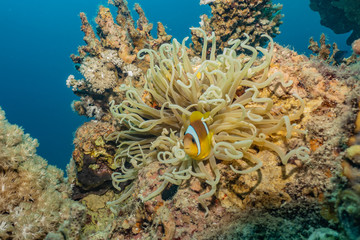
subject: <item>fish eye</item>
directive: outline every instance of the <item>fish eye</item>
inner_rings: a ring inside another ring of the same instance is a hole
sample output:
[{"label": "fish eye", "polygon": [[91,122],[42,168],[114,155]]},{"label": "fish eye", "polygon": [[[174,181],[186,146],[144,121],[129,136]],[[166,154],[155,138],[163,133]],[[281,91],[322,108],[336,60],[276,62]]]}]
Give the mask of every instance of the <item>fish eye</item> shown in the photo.
[{"label": "fish eye", "polygon": [[195,145],[195,140],[192,136],[191,140],[193,144],[194,143]]}]

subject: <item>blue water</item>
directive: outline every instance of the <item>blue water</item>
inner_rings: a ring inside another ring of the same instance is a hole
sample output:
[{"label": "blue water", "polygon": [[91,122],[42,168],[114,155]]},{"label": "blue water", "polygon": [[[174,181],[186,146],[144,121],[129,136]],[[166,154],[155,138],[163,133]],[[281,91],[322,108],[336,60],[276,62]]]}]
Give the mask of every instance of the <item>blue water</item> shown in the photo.
[{"label": "blue water", "polygon": [[[0,105],[5,111],[9,122],[23,127],[26,133],[39,140],[38,154],[47,159],[49,163],[64,169],[70,158],[73,148],[72,144],[74,133],[79,126],[89,119],[79,116],[71,110],[70,104],[77,97],[66,87],[65,82],[69,74],[77,74],[69,55],[77,52],[77,47],[83,44],[83,34],[80,30],[81,23],[79,17],[79,12],[86,12],[89,20],[94,24],[98,6],[102,4],[107,5],[107,0],[79,0],[47,1],[41,0],[31,1],[19,0],[15,1],[2,0],[0,11],[0,70],[1,74]],[[331,43],[336,41],[342,50],[349,50],[345,43],[348,34],[342,35],[336,35],[330,30],[321,26],[318,14],[310,10],[308,0],[280,0],[275,2],[283,3],[284,23],[281,28],[282,34],[274,39],[282,45],[287,45],[301,53],[310,54],[307,49],[309,37],[313,36],[317,41],[321,33],[325,33]],[[133,5],[136,1],[142,6],[149,20],[156,26],[156,22],[160,21],[167,27],[166,31],[178,39],[182,39],[190,33],[188,28],[192,26],[198,26],[199,15],[210,12],[209,6],[199,6],[199,0],[165,1],[160,0],[129,0],[129,7],[133,10]]]}]

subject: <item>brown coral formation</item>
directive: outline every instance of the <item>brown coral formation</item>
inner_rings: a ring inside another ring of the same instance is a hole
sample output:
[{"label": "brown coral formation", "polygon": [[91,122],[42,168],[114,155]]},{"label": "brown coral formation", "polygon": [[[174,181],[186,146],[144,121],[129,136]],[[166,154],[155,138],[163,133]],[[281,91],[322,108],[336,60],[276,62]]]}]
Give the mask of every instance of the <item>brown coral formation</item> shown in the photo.
[{"label": "brown coral formation", "polygon": [[[222,52],[225,47],[229,47],[228,41],[231,39],[239,39],[244,37],[244,32],[250,36],[249,46],[265,46],[266,40],[260,36],[264,34],[274,37],[280,33],[279,28],[282,22],[281,20],[282,16],[280,12],[282,5],[278,4],[274,4],[269,0],[256,1],[252,0],[239,1],[235,0],[217,0],[207,2],[211,8],[212,17],[205,15],[201,16],[200,28],[202,28],[208,35],[209,38],[212,32],[214,32],[216,36],[217,48],[218,52]],[[202,48],[202,36],[198,31],[192,31],[192,36],[193,48],[196,53],[200,53]]]},{"label": "brown coral formation", "polygon": [[352,43],[352,49],[355,54],[360,55],[360,38],[356,40]]},{"label": "brown coral formation", "polygon": [[48,166],[46,161],[36,154],[37,140],[32,138],[16,125],[11,125],[6,121],[4,112],[0,107],[0,239],[44,239],[47,234],[52,231],[56,231],[62,222],[70,219],[70,209],[82,207],[69,199],[70,190],[64,179],[62,171],[53,166]]},{"label": "brown coral formation", "polygon": [[359,58],[357,55],[356,51],[356,47],[354,48],[353,46],[353,53],[350,57],[346,58],[345,59],[346,51],[343,51],[339,50],[337,45],[335,42],[331,45],[327,43],[326,42],[326,38],[324,33],[322,33],[320,37],[319,43],[315,41],[312,36],[309,40],[310,44],[309,43],[308,49],[312,51],[314,55],[310,55],[312,59],[316,59],[324,61],[329,64],[334,65],[346,64],[347,65],[353,64],[359,62]]},{"label": "brown coral formation", "polygon": [[[331,181],[332,177],[341,174],[341,161],[344,157],[344,153],[341,147],[344,139],[348,138],[352,129],[346,124],[354,119],[354,103],[359,86],[354,74],[349,73],[349,68],[341,70],[338,68],[331,67],[326,64],[307,60],[305,56],[295,54],[287,49],[278,49],[281,51],[280,55],[286,58],[279,58],[275,56],[274,66],[285,72],[289,79],[293,80],[299,94],[306,99],[308,107],[305,110],[304,122],[308,131],[307,139],[312,150],[312,156],[314,160],[304,167],[309,168],[304,175],[300,174],[293,186],[304,194],[316,197],[320,200],[324,197],[323,193],[331,190],[334,186]],[[316,176],[315,172],[322,172],[321,175]]]},{"label": "brown coral formation", "polygon": [[137,23],[137,28],[135,28],[134,21],[130,14],[126,1],[120,0],[116,0],[112,2],[118,9],[115,21],[109,9],[101,5],[98,14],[95,20],[98,25],[97,34],[100,38],[100,41],[96,36],[84,13],[80,14],[82,25],[81,30],[85,33],[84,40],[87,45],[78,47],[79,55],[70,55],[78,70],[85,78],[77,81],[72,74],[67,80],[67,86],[71,88],[75,94],[81,97],[81,101],[76,101],[73,105],[74,109],[81,115],[103,119],[108,111],[108,102],[114,99],[121,100],[121,95],[117,91],[120,85],[130,81],[141,86],[142,69],[148,68],[148,62],[144,61],[139,61],[136,57],[137,52],[144,48],[157,49],[161,43],[170,42],[171,36],[166,34],[164,26],[159,22],[157,26],[157,38],[153,38],[150,33],[153,27],[148,21],[141,7],[136,3],[135,9],[139,16]]},{"label": "brown coral formation", "polygon": [[310,43],[310,45],[308,47],[317,57],[325,61],[332,62],[334,57],[334,56],[339,49],[337,47],[336,43],[333,44],[333,50],[331,55],[331,46],[330,44],[326,44],[326,38],[324,32],[320,37],[319,43],[318,43],[311,37],[309,41]]}]

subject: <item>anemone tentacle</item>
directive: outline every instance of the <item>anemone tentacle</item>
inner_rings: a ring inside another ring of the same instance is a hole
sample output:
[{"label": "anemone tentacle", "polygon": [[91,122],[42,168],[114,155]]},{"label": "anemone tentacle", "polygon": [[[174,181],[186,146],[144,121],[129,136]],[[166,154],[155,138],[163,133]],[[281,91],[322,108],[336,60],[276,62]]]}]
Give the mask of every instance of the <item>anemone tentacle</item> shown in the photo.
[{"label": "anemone tentacle", "polygon": [[[249,35],[243,42],[238,39],[229,41],[230,48],[225,48],[222,54],[215,56],[216,50],[215,34],[208,37],[202,29],[192,29],[200,32],[203,36],[203,47],[199,62],[189,57],[184,38],[181,45],[175,38],[171,44],[164,44],[159,47],[159,52],[148,49],[139,50],[138,58],[143,59],[147,53],[150,59],[150,67],[147,72],[145,88],[141,90],[131,86],[122,86],[126,99],[118,105],[111,103],[110,111],[119,122],[124,130],[112,134],[106,139],[121,142],[115,156],[122,173],[112,174],[114,188],[119,188],[119,183],[129,180],[136,180],[139,169],[154,161],[158,161],[167,167],[166,171],[158,178],[163,182],[159,188],[147,196],[141,198],[146,201],[159,195],[169,183],[178,185],[192,177],[199,178],[209,185],[209,190],[198,197],[199,201],[207,211],[206,199],[216,193],[221,174],[217,162],[225,161],[229,169],[238,174],[245,174],[259,170],[263,164],[262,160],[254,153],[253,149],[268,149],[278,156],[282,164],[286,164],[291,157],[295,156],[302,161],[307,161],[309,150],[301,146],[286,153],[281,147],[271,141],[272,135],[282,132],[284,140],[293,137],[294,133],[304,133],[295,127],[294,120],[300,119],[304,109],[305,103],[298,95],[288,96],[298,100],[300,107],[295,113],[279,116],[273,115],[274,100],[261,92],[277,78],[285,89],[293,83],[285,82],[283,74],[278,72],[268,76],[270,64],[273,55],[274,41],[267,35],[262,35],[269,40],[269,48],[253,47],[248,45]],[[193,111],[209,112],[209,116],[204,120],[212,133],[212,150],[204,159],[194,160],[184,152],[184,134],[190,123],[189,117]],[[144,92],[150,94],[157,108],[150,107],[142,99]],[[129,196],[133,189],[133,184],[120,200],[108,203],[112,206],[119,203]],[[251,53],[249,57],[243,57],[234,51],[239,47]],[[247,163],[248,168],[240,168],[240,161]],[[264,56],[260,62],[258,58],[258,51]],[[208,54],[208,44],[211,40],[211,50]]]}]

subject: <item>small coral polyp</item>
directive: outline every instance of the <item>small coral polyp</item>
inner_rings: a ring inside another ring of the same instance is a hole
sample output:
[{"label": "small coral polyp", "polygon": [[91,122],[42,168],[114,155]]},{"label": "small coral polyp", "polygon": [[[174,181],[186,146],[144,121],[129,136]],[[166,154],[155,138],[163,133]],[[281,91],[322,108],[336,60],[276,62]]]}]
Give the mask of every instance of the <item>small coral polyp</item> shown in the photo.
[{"label": "small coral polyp", "polygon": [[[158,189],[142,199],[144,201],[150,200],[161,193],[169,183],[178,185],[194,176],[210,185],[210,190],[197,199],[207,209],[205,200],[215,194],[221,173],[217,164],[222,162],[237,174],[245,174],[258,170],[262,165],[262,160],[255,156],[259,150],[267,149],[277,154],[283,165],[287,163],[290,157],[295,156],[305,162],[308,158],[308,148],[299,147],[286,153],[279,145],[272,142],[272,135],[283,135],[282,140],[291,138],[293,134],[302,133],[292,122],[299,119],[304,109],[304,101],[297,95],[288,97],[298,99],[299,107],[288,115],[280,116],[274,114],[272,98],[260,97],[261,90],[267,88],[275,78],[287,89],[293,82],[285,83],[280,72],[267,76],[273,52],[273,41],[269,36],[263,35],[270,41],[268,50],[261,47],[254,48],[246,44],[250,38],[246,35],[246,41],[234,40],[229,41],[231,48],[225,48],[222,54],[216,55],[215,34],[208,38],[202,29],[194,29],[204,34],[202,56],[190,58],[185,43],[186,39],[180,44],[175,38],[171,44],[162,44],[158,52],[150,49],[143,49],[137,55],[142,60],[147,53],[150,58],[150,67],[147,71],[145,89],[137,89],[132,86],[121,86],[127,97],[118,106],[112,101],[110,109],[114,117],[119,120],[122,130],[108,136],[107,140],[116,140],[120,142],[115,159],[122,172],[112,174],[113,186],[120,191],[119,183],[137,179],[138,171],[151,162],[158,161],[168,168],[159,178],[163,181]],[[190,123],[189,119],[193,111],[198,111],[208,116],[203,120],[212,134],[210,153],[204,158],[195,160],[184,152],[184,135]],[[108,204],[111,206],[116,205],[131,195],[135,186],[134,181],[128,191],[119,199]],[[235,54],[239,47],[252,53],[250,56]],[[263,55],[262,62],[257,58],[259,50]],[[208,56],[208,44],[211,40],[211,50]],[[150,93],[152,102],[147,101]]]}]

